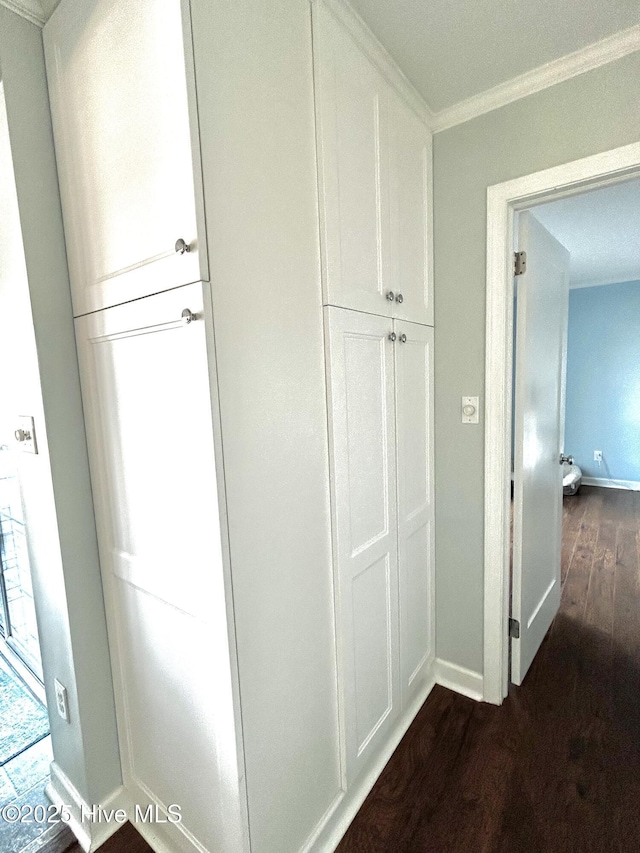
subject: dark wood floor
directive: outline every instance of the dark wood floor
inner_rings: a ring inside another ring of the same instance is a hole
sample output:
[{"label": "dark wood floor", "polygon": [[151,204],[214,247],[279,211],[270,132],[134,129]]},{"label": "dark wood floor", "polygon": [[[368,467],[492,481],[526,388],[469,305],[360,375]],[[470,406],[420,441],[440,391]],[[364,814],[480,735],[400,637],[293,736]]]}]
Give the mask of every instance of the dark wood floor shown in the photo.
[{"label": "dark wood floor", "polygon": [[565,498],[562,559],[563,591],[560,611],[522,687],[513,689],[501,708],[475,702],[436,686],[338,847],[339,853],[523,853],[638,853],[640,849],[640,493],[583,487],[578,497]]},{"label": "dark wood floor", "polygon": [[[513,689],[501,708],[475,702],[436,686],[338,847],[338,853],[638,853],[640,846],[640,493],[583,487],[578,497],[565,498],[562,558],[563,593],[560,611],[522,687]],[[100,853],[149,853],[150,849],[129,825],[102,847]],[[76,844],[69,853],[82,853]]]},{"label": "dark wood floor", "polygon": [[[131,824],[127,823],[122,826],[106,843],[99,848],[101,853],[154,853]],[[85,853],[77,843],[65,849],[64,853]],[[57,851],[52,850],[51,853],[57,853]],[[50,853],[46,850],[41,853]]]}]

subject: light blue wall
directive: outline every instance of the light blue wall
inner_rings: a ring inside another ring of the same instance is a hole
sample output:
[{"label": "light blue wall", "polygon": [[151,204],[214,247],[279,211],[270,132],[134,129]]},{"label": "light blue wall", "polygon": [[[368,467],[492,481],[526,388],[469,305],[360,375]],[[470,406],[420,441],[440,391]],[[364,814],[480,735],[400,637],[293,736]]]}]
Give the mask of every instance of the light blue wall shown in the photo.
[{"label": "light blue wall", "polygon": [[[640,280],[618,284],[578,289],[570,291],[567,373],[567,400],[565,438],[565,452],[572,454],[585,476],[618,480],[640,481]],[[592,458],[595,449],[603,450],[603,462],[600,467]]]}]

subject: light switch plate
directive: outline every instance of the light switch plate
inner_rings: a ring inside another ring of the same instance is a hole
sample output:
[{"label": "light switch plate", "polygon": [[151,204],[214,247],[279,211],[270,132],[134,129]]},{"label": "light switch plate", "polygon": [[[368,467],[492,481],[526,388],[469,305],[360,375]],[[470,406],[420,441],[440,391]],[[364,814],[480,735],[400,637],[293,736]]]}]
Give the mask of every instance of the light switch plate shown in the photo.
[{"label": "light switch plate", "polygon": [[461,419],[463,424],[479,424],[479,396],[463,396],[461,403]]},{"label": "light switch plate", "polygon": [[17,422],[17,428],[15,431],[15,437],[18,444],[18,448],[23,452],[37,454],[38,452],[37,443],[35,433],[34,418],[30,416],[19,416]]}]

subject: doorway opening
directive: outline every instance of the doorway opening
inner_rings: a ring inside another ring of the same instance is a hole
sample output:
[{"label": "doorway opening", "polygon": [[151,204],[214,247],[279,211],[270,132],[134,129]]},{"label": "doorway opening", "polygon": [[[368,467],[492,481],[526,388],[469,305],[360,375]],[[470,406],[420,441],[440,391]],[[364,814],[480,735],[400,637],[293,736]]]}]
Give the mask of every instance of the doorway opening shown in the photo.
[{"label": "doorway opening", "polygon": [[[569,199],[587,191],[615,184],[640,176],[640,145],[635,144],[491,187],[488,192],[487,327],[485,440],[485,587],[484,699],[500,705],[508,691],[509,677],[511,494],[513,382],[514,256],[516,229],[515,219],[519,213],[562,198]],[[546,607],[546,598],[559,600],[560,588],[554,591],[550,582],[539,592],[539,611],[529,606],[526,627],[532,627],[534,618]],[[560,443],[555,452],[554,465],[559,466],[563,449]],[[535,457],[535,432],[528,448]],[[526,672],[529,660],[520,672]]]}]

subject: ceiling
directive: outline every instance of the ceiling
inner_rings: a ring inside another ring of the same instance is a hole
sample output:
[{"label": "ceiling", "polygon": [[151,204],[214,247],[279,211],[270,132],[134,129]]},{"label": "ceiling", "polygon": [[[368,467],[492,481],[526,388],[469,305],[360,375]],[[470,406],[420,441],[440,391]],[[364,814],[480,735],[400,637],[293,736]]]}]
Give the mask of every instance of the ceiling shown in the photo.
[{"label": "ceiling", "polygon": [[568,249],[571,255],[570,284],[571,288],[640,280],[640,179],[613,185],[535,207],[532,212],[554,237]]},{"label": "ceiling", "polygon": [[350,0],[352,5],[400,66],[433,111],[437,112],[510,80],[522,74],[640,23],[640,3],[636,0]]},{"label": "ceiling", "polygon": [[[640,0],[346,0],[362,18],[425,100],[433,116],[433,131],[446,128],[574,75],[640,49]],[[61,0],[0,0],[4,4],[40,24],[48,19]]]}]

